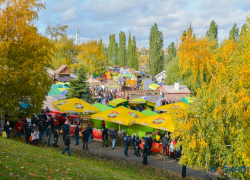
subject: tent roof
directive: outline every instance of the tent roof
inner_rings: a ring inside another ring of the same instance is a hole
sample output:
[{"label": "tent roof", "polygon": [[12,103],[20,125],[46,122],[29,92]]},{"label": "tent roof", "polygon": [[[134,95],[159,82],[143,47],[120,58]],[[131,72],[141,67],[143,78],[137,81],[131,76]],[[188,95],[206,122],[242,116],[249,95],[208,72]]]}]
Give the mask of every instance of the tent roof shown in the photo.
[{"label": "tent roof", "polygon": [[93,83],[100,83],[102,82],[98,80],[91,77],[91,79],[90,77],[87,81],[86,79],[86,82]]},{"label": "tent roof", "polygon": [[115,99],[111,101],[109,101],[109,105],[114,106],[114,107],[118,104],[125,102],[127,102],[127,100],[119,98]]},{"label": "tent roof", "polygon": [[154,128],[163,130],[167,131],[172,132],[174,131],[175,127],[174,123],[173,123],[171,114],[167,113],[162,113],[157,115],[151,116],[144,118],[137,119],[135,123],[142,125],[148,126]]},{"label": "tent roof", "polygon": [[140,98],[137,98],[129,101],[131,103],[146,103],[148,101]]},{"label": "tent roof", "polygon": [[121,88],[121,86],[114,81],[111,81],[108,86],[110,88]]},{"label": "tent roof", "polygon": [[179,103],[174,103],[161,106],[156,107],[155,110],[160,111],[169,111],[174,108],[180,108],[187,109],[188,107],[188,105],[186,103],[182,102],[177,102]]},{"label": "tent roof", "polygon": [[147,115],[148,116],[158,115],[159,114],[155,112],[150,110],[145,110],[140,113]]},{"label": "tent roof", "polygon": [[152,83],[154,84],[149,85],[149,87],[150,89],[155,90],[159,87],[161,86],[156,84]]},{"label": "tent roof", "polygon": [[106,111],[107,110],[114,109],[112,107],[104,105],[104,104],[99,103],[96,103],[92,105],[101,111],[100,112]]},{"label": "tent roof", "polygon": [[57,100],[62,100],[67,99],[67,97],[63,95],[59,94],[60,95],[55,95],[49,96],[47,97],[51,97]]},{"label": "tent roof", "polygon": [[121,106],[121,107],[114,108],[100,113],[95,114],[90,117],[93,119],[104,120],[120,124],[127,125],[132,125],[137,119],[141,119],[142,118],[147,117],[147,115],[145,115],[137,111],[132,110]]}]

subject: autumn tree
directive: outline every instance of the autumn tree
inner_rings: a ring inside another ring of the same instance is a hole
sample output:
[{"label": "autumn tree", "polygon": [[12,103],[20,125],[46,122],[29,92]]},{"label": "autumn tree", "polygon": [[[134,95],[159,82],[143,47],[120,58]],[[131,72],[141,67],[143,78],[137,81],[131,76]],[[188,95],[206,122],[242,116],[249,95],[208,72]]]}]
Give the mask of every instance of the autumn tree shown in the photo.
[{"label": "autumn tree", "polygon": [[79,67],[78,71],[78,75],[77,79],[74,79],[70,81],[69,86],[71,87],[68,91],[67,98],[77,98],[82,99],[82,100],[87,102],[92,103],[91,96],[88,83],[86,82],[86,78],[87,70],[86,70],[84,65],[82,63]]},{"label": "autumn tree", "polygon": [[145,55],[143,57],[142,55],[139,59],[139,63],[141,66],[142,63],[147,64],[148,62],[149,56]]},{"label": "autumn tree", "polygon": [[237,41],[239,37],[239,29],[236,24],[235,22],[234,25],[230,31],[229,34],[229,39],[232,40]]},{"label": "autumn tree", "polygon": [[163,36],[162,32],[158,30],[158,27],[156,23],[152,27],[150,31],[149,44],[150,48],[149,46],[149,70],[150,74],[154,77],[154,76],[162,71],[164,67],[164,54],[162,50],[163,44]]},{"label": "autumn tree", "polygon": [[101,75],[105,73],[107,71],[110,64],[108,60],[108,57],[105,56],[101,44],[95,41],[92,40],[86,43],[82,43],[79,50],[79,55],[77,56],[78,62],[79,64],[83,64],[84,68],[88,72],[93,75]]},{"label": "autumn tree", "polygon": [[52,65],[53,69],[57,69],[62,65],[66,65],[72,68],[73,68],[72,65],[73,64],[77,63],[77,58],[76,58],[78,54],[79,48],[78,46],[74,44],[74,42],[73,38],[68,38],[66,34],[62,34],[61,37],[57,37],[57,40],[54,40],[53,43],[54,43],[56,48],[54,50],[54,56],[52,60],[53,64]]},{"label": "autumn tree", "polygon": [[45,31],[46,35],[48,35],[49,36],[51,40],[58,41],[56,40],[60,37],[63,37],[65,35],[66,31],[66,29],[69,27],[66,25],[62,26],[59,22],[56,26],[52,26],[51,24],[47,24],[49,25],[47,26]]},{"label": "autumn tree", "polygon": [[122,67],[123,66],[127,65],[127,57],[126,53],[127,55],[126,44],[126,37],[125,32],[122,32],[122,30],[119,34],[119,41],[118,56],[118,65]]},{"label": "autumn tree", "polygon": [[[38,112],[42,106],[47,91],[49,91],[52,82],[48,77],[46,70],[52,63],[51,59],[53,54],[52,53],[54,46],[47,37],[43,36],[39,33],[37,28],[34,24],[38,17],[38,11],[45,9],[45,5],[35,0],[2,0],[0,3],[1,8],[0,19],[0,35],[1,39],[0,44],[0,97],[0,115],[6,115],[10,116],[11,120],[18,120],[18,115],[23,116],[24,111],[22,108],[21,103],[26,103],[28,107],[25,111],[30,118],[34,112]],[[3,122],[0,122],[1,126]]]},{"label": "autumn tree", "polygon": [[[194,81],[198,78],[202,81],[202,86],[197,95],[195,104],[186,111],[181,112],[178,116],[175,116],[176,130],[171,138],[179,137],[183,140],[176,145],[182,145],[183,153],[180,163],[194,167],[197,166],[202,170],[207,170],[211,167],[224,167],[225,165],[229,167],[249,167],[250,163],[250,144],[249,140],[250,134],[250,123],[249,119],[250,113],[250,100],[249,96],[250,92],[250,63],[249,59],[250,55],[250,33],[249,28],[250,19],[248,16],[247,21],[247,27],[246,36],[240,37],[237,43],[234,40],[238,38],[231,38],[222,42],[220,46],[215,50],[213,49],[214,43],[207,38],[195,38],[191,34],[187,34],[185,41],[180,46],[180,55],[179,64],[182,69],[182,74],[189,70],[193,73]],[[238,178],[249,178],[249,173],[237,173],[233,174]],[[208,83],[203,80],[205,74],[212,78]]]}]

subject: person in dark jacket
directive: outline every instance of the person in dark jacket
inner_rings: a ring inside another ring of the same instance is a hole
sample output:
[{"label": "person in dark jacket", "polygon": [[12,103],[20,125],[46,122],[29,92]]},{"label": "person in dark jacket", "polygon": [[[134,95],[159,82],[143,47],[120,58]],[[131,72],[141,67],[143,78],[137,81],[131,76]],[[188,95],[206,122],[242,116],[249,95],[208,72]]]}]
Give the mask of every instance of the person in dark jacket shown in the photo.
[{"label": "person in dark jacket", "polygon": [[47,106],[45,110],[46,113],[50,113],[50,111]]},{"label": "person in dark jacket", "polygon": [[54,118],[50,117],[49,124],[51,124],[51,127],[54,128]]},{"label": "person in dark jacket", "polygon": [[79,145],[79,124],[76,124],[75,133],[76,146],[77,145]]},{"label": "person in dark jacket", "polygon": [[89,138],[89,142],[88,142],[90,145],[91,139],[93,136],[93,132],[92,127],[88,124],[87,130],[88,130],[90,134]]},{"label": "person in dark jacket", "polygon": [[124,138],[125,150],[125,156],[129,157],[127,153],[129,148],[130,142],[130,137],[128,132],[127,134]]},{"label": "person in dark jacket", "polygon": [[36,123],[37,118],[36,118],[34,114],[31,120],[31,123],[33,124],[37,124]]},{"label": "person in dark jacket", "polygon": [[65,145],[66,147],[62,153],[63,155],[68,149],[69,156],[71,156],[70,142],[70,140],[69,135],[70,137],[70,133],[69,131],[65,137]]},{"label": "person in dark jacket", "polygon": [[45,144],[49,144],[48,145],[50,148],[50,144],[51,132],[51,126],[50,123],[46,129],[46,140]]},{"label": "person in dark jacket", "polygon": [[27,143],[28,145],[29,141],[31,134],[33,130],[32,129],[31,124],[30,122],[26,128],[26,140]]},{"label": "person in dark jacket", "polygon": [[65,136],[69,133],[70,129],[68,123],[68,121],[65,121],[65,122],[62,129],[63,129],[63,142],[65,140]]},{"label": "person in dark jacket", "polygon": [[57,144],[59,135],[58,128],[59,127],[55,126],[54,131],[54,145],[53,143],[54,147],[59,147]]},{"label": "person in dark jacket", "polygon": [[[135,139],[138,137],[139,138],[137,134],[137,132],[135,132],[135,133],[132,137],[132,144],[134,147],[134,151],[135,149]],[[137,152],[133,153],[136,154],[136,153]]]},{"label": "person in dark jacket", "polygon": [[42,141],[43,131],[44,133],[44,127],[42,119],[41,119],[39,123],[38,122],[39,133],[40,131],[39,136],[40,141]]},{"label": "person in dark jacket", "polygon": [[168,141],[168,135],[166,132],[165,135],[162,139],[163,151],[163,155],[165,155],[164,153],[166,150],[166,156],[167,154],[167,147],[169,142]]},{"label": "person in dark jacket", "polygon": [[148,152],[148,148],[149,148],[148,144],[144,139],[143,144],[143,148],[141,156],[142,154],[143,156],[143,162],[142,163],[146,165],[147,165],[147,160]]},{"label": "person in dark jacket", "polygon": [[120,135],[120,138],[122,147],[124,147],[124,142],[125,132],[123,130]]},{"label": "person in dark jacket", "polygon": [[4,126],[4,130],[6,133],[7,138],[9,138],[9,134],[10,128],[9,122],[8,120]]},{"label": "person in dark jacket", "polygon": [[117,134],[115,130],[116,129],[112,129],[110,133],[110,136],[112,144],[112,151],[114,148]]},{"label": "person in dark jacket", "polygon": [[149,134],[148,140],[149,150],[148,148],[149,152],[149,156],[150,155],[152,154],[151,150],[153,141],[152,136],[153,135]]},{"label": "person in dark jacket", "polygon": [[135,143],[135,147],[136,157],[134,158],[140,158],[140,153],[139,153],[141,141],[138,136],[137,138],[136,136]]},{"label": "person in dark jacket", "polygon": [[[82,132],[83,136],[83,150],[89,150],[88,149],[88,142],[90,134],[88,130],[87,129],[86,127],[85,130]],[[86,149],[85,148],[86,146]]]},{"label": "person in dark jacket", "polygon": [[104,125],[103,127],[102,136],[103,148],[104,146],[108,147],[108,138],[107,129]]}]

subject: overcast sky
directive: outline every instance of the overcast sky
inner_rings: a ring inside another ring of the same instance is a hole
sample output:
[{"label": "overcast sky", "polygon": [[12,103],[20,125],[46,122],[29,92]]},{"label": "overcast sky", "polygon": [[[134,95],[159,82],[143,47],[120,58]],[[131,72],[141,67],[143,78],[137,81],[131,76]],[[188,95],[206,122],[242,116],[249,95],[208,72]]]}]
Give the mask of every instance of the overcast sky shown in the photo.
[{"label": "overcast sky", "polygon": [[229,32],[235,22],[240,29],[242,25],[246,20],[247,13],[250,13],[250,0],[99,0],[42,0],[46,2],[47,9],[39,13],[39,20],[37,23],[40,33],[44,34],[45,29],[48,23],[54,25],[60,22],[63,25],[68,25],[67,33],[69,37],[75,37],[77,27],[79,28],[80,34],[80,43],[87,41],[91,39],[97,40],[100,35],[104,42],[108,44],[109,34],[116,34],[116,41],[118,41],[120,31],[126,31],[126,38],[128,38],[129,31],[136,37],[137,47],[139,43],[141,47],[149,47],[149,39],[150,29],[156,22],[161,32],[163,32],[164,42],[164,47],[167,47],[171,42],[175,42],[190,23],[192,24],[194,31],[198,36],[205,35],[211,21],[214,20],[218,25],[218,33],[219,41],[228,37]]}]

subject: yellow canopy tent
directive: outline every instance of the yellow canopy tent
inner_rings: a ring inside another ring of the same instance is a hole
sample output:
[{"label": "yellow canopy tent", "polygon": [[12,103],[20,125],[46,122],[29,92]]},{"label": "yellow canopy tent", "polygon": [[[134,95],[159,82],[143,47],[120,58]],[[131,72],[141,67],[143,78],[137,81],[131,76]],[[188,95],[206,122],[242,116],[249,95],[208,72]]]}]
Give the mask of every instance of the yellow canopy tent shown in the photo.
[{"label": "yellow canopy tent", "polygon": [[122,106],[112,109],[99,113],[92,115],[91,118],[94,119],[103,120],[112,122],[129,126],[130,125],[132,125],[138,119],[147,117],[147,115],[145,115],[139,112],[126,108]]},{"label": "yellow canopy tent", "polygon": [[52,105],[59,111],[63,113],[68,112],[100,112],[98,111],[100,110],[95,107],[80,99],[76,98],[71,98],[73,99],[67,99],[59,101],[56,101],[52,102]]},{"label": "yellow canopy tent", "polygon": [[167,113],[162,113],[157,115],[151,116],[144,118],[137,119],[135,123],[138,124],[148,126],[154,128],[163,130],[171,132],[173,132],[175,128],[175,126],[172,120],[171,114]]},{"label": "yellow canopy tent", "polygon": [[179,103],[174,103],[166,105],[160,106],[155,108],[156,111],[170,111],[175,108],[179,108],[186,109],[188,108],[188,105],[186,103],[182,102],[177,102]]}]

